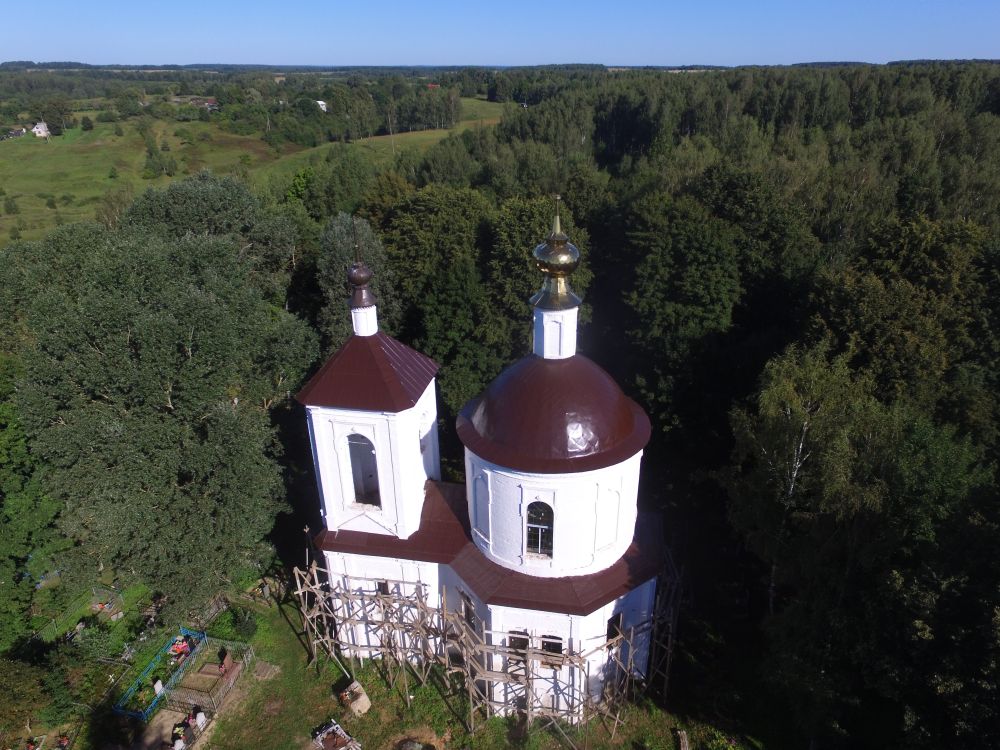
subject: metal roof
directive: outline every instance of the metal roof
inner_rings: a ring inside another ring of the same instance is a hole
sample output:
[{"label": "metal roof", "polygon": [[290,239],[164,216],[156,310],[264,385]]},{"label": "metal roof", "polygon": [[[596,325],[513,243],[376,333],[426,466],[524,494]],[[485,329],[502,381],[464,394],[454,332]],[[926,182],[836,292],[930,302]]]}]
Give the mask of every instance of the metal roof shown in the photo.
[{"label": "metal roof", "polygon": [[501,466],[521,471],[544,473],[566,473],[599,469],[624,461],[644,448],[651,435],[650,421],[640,406],[626,396],[607,372],[583,355],[576,355],[563,359],[550,359],[529,355],[508,367],[478,396],[464,406],[457,419],[457,434],[465,447],[478,456]]},{"label": "metal roof", "polygon": [[516,572],[492,562],[476,547],[470,535],[465,486],[458,484],[428,481],[425,487],[425,498],[419,530],[405,541],[391,536],[353,531],[322,531],[315,539],[316,546],[322,550],[422,561],[450,565],[455,572],[482,601],[490,604],[577,615],[586,615],[658,575],[665,563],[661,518],[656,514],[640,513],[633,542],[621,559],[605,570],[587,575],[552,578],[538,577]]},{"label": "metal roof", "polygon": [[439,366],[432,360],[380,331],[370,336],[352,335],[296,395],[297,400],[304,405],[372,411],[398,412],[413,407],[437,372]]}]

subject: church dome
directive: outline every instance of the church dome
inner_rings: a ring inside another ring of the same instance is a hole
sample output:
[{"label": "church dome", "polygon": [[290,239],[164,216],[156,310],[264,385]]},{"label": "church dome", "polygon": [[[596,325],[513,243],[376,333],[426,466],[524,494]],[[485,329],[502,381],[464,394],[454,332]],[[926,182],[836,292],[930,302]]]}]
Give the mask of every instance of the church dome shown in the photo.
[{"label": "church dome", "polygon": [[457,434],[467,449],[479,457],[500,466],[520,471],[542,473],[566,473],[596,470],[620,463],[644,448],[650,436],[650,422],[642,408],[624,394],[608,373],[586,357],[576,355],[562,359],[551,359],[530,355],[509,366],[489,385],[483,394],[465,405],[457,420]]}]

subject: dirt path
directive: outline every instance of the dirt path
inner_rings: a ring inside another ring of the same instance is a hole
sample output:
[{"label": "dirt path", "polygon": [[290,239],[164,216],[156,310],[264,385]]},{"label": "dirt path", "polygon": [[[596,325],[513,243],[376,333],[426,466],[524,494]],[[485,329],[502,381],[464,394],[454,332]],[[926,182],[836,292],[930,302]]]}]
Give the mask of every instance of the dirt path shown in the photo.
[{"label": "dirt path", "polygon": [[154,716],[141,735],[132,745],[130,750],[161,750],[164,742],[169,743],[173,726],[185,718],[185,714],[167,709],[161,709]]}]

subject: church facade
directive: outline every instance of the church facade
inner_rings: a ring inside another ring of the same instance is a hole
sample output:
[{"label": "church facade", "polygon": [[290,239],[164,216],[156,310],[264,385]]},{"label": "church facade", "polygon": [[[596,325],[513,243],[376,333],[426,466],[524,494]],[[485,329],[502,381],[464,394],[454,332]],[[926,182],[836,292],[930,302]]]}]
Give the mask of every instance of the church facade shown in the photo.
[{"label": "church facade", "polygon": [[[455,611],[486,642],[504,646],[505,661],[528,645],[552,656],[550,679],[533,687],[552,708],[570,694],[559,685],[586,680],[582,689],[598,701],[609,673],[607,652],[600,647],[619,633],[642,631],[628,642],[630,666],[642,677],[649,657],[649,630],[640,627],[652,619],[657,582],[665,557],[659,519],[637,511],[641,456],[650,435],[650,420],[602,368],[576,351],[577,316],[581,302],[567,278],[579,263],[579,252],[561,230],[557,216],[551,235],[533,252],[544,283],[533,299],[533,352],[505,369],[483,392],[463,407],[455,425],[465,453],[465,485],[440,482],[435,383],[436,363],[378,330],[376,301],[367,286],[372,273],[359,262],[348,271],[353,334],[297,395],[306,412],[325,526],[315,540],[332,583],[373,597],[422,588],[429,606]],[[340,641],[362,658],[378,654],[381,634],[362,619],[341,625]],[[558,654],[586,654],[586,675],[570,674]],[[500,693],[511,688],[500,681],[489,689]]]}]

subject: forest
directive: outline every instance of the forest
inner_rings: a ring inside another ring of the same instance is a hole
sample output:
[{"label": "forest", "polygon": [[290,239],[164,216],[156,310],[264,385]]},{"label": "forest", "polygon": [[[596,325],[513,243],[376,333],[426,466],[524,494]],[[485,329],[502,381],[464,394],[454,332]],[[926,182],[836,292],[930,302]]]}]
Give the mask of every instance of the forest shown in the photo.
[{"label": "forest", "polygon": [[[655,432],[644,458],[640,502],[664,514],[664,540],[685,577],[680,642],[667,704],[773,748],[987,748],[1000,746],[1000,239],[1000,63],[919,63],[675,71],[617,70],[588,66],[433,71],[355,71],[331,78],[304,72],[166,70],[144,80],[85,70],[0,70],[0,117],[55,106],[90,97],[113,120],[141,117],[137,96],[215,97],[219,110],[195,114],[273,145],[332,143],[323,159],[278,180],[202,172],[138,194],[111,193],[90,223],[64,224],[39,241],[13,241],[0,249],[0,485],[0,645],[5,673],[40,683],[31,704],[58,715],[74,685],[62,650],[28,648],[39,598],[66,598],[109,573],[167,595],[169,616],[181,617],[247,569],[302,561],[302,524],[319,525],[304,416],[291,396],[350,333],[343,274],[358,246],[373,271],[381,327],[437,361],[442,458],[450,479],[460,478],[463,463],[453,424],[458,409],[512,361],[530,351],[530,296],[540,283],[529,252],[548,233],[558,193],[564,227],[584,257],[572,283],[585,300],[580,343],[651,415]],[[354,139],[455,123],[463,96],[505,103],[502,119],[375,164],[353,149]],[[58,571],[58,588],[38,585]]]}]

